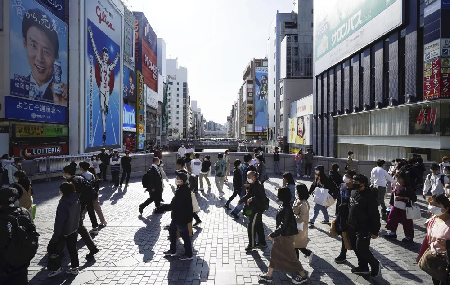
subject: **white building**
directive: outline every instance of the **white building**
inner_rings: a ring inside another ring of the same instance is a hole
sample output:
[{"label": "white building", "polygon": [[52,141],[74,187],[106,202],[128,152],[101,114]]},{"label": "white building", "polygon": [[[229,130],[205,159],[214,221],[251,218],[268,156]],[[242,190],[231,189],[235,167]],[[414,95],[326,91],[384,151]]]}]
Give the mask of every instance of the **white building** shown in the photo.
[{"label": "white building", "polygon": [[[167,82],[166,53],[166,44],[163,38],[157,38],[157,55],[158,77],[158,104],[162,106],[164,99],[164,86]],[[157,141],[161,144],[162,137],[166,136],[165,130],[163,130],[162,121],[162,110],[158,105],[158,112],[157,110],[158,118],[158,126],[159,132],[157,137]]]},{"label": "white building", "polygon": [[185,103],[188,99],[188,91],[187,87],[188,73],[187,68],[178,66],[178,59],[168,59],[166,60],[168,91],[167,107],[168,119],[168,137],[173,139],[178,138],[184,138],[183,130],[184,131],[183,127],[186,123],[185,120],[187,113],[185,106],[187,105]]}]

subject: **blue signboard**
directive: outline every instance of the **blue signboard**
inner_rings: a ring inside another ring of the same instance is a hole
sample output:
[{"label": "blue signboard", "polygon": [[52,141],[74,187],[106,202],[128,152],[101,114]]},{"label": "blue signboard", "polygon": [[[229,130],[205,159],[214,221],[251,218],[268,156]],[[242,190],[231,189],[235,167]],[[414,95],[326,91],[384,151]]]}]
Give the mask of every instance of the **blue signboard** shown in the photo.
[{"label": "blue signboard", "polygon": [[255,67],[256,84],[255,109],[255,132],[264,132],[267,130],[268,122],[268,67]]},{"label": "blue signboard", "polygon": [[45,122],[52,123],[60,123],[64,124],[67,123],[67,119],[66,112],[67,108],[63,106],[50,104],[42,102],[29,100],[10,96],[5,96],[5,116],[6,118],[23,120]]},{"label": "blue signboard", "polygon": [[125,104],[123,104],[123,130],[125,131],[136,132],[136,114],[135,110],[132,106]]},{"label": "blue signboard", "polygon": [[47,8],[47,10],[54,14],[56,16],[60,19],[65,22],[66,21],[65,16],[65,1],[63,0],[35,0],[43,6]]}]

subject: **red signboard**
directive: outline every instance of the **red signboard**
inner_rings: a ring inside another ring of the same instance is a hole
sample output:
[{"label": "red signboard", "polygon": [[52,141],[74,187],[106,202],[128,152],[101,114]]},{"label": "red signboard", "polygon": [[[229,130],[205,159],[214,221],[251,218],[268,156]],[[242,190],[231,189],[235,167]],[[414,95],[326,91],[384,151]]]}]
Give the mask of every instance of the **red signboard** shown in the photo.
[{"label": "red signboard", "polygon": [[440,97],[440,87],[441,73],[440,58],[435,59],[424,63],[424,100],[436,99]]},{"label": "red signboard", "polygon": [[144,83],[156,92],[158,91],[157,89],[158,85],[157,81],[158,77],[157,60],[157,57],[153,50],[150,47],[146,40],[142,40],[142,52],[143,50],[142,57],[142,72],[144,76]]},{"label": "red signboard", "polygon": [[41,157],[55,156],[64,155],[68,154],[67,144],[60,145],[45,145],[27,146],[13,147],[13,155],[16,157],[22,157],[27,159],[31,159]]}]

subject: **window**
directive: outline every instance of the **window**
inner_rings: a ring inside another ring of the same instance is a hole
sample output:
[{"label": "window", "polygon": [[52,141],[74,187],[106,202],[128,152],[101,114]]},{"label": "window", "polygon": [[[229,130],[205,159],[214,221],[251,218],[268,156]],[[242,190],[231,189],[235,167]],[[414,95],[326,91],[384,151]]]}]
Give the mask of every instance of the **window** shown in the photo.
[{"label": "window", "polygon": [[176,108],[179,108],[179,105],[176,105]]},{"label": "window", "polygon": [[273,104],[274,106],[274,111],[276,108],[275,103]]},{"label": "window", "polygon": [[176,114],[179,114],[179,111],[176,111]]},{"label": "window", "polygon": [[283,95],[283,86],[281,86],[280,89],[280,95]]},{"label": "window", "polygon": [[179,82],[177,82],[177,85],[179,85]]},{"label": "window", "polygon": [[179,99],[177,99],[177,103],[179,103]]},{"label": "window", "polygon": [[179,120],[179,117],[176,117],[177,120]]},{"label": "window", "polygon": [[263,62],[263,67],[267,67],[268,66],[268,62],[266,61]]},{"label": "window", "polygon": [[179,126],[179,123],[176,123],[176,126]]},{"label": "window", "polygon": [[311,27],[313,27],[313,23],[311,23]]},{"label": "window", "polygon": [[281,114],[280,117],[280,123],[283,122],[283,114]]},{"label": "window", "polygon": [[311,14],[315,13],[314,12],[313,13],[314,9],[311,9]]},{"label": "window", "polygon": [[274,98],[276,96],[275,89],[274,91]]},{"label": "window", "polygon": [[179,88],[177,88],[177,91],[179,91]]},{"label": "window", "polygon": [[276,59],[276,52],[274,52],[274,59]]},{"label": "window", "polygon": [[179,97],[179,94],[177,94],[177,97]]},{"label": "window", "polygon": [[275,122],[275,114],[273,117],[273,122]]}]

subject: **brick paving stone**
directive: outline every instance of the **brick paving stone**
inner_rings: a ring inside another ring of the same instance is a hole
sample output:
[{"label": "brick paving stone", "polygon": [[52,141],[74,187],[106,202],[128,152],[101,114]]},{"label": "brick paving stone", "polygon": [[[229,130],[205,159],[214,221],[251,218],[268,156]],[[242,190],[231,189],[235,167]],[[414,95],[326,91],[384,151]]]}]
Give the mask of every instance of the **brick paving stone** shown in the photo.
[{"label": "brick paving stone", "polygon": [[[47,182],[35,182],[33,186],[35,202],[37,206],[36,225],[40,234],[40,247],[29,268],[29,285],[78,284],[194,284],[258,284],[258,276],[269,264],[271,242],[267,240],[269,248],[248,254],[243,250],[247,244],[246,218],[241,216],[239,221],[234,221],[222,207],[226,200],[219,200],[217,190],[214,184],[211,191],[198,194],[197,199],[202,211],[198,214],[203,222],[200,228],[194,229],[193,245],[195,257],[193,261],[179,261],[175,258],[165,258],[162,253],[169,248],[168,233],[163,227],[170,223],[170,213],[159,215],[152,214],[155,205],[147,206],[142,217],[139,216],[138,207],[149,195],[141,187],[140,177],[134,177],[127,189],[113,189],[111,183],[103,183],[100,192],[100,202],[108,224],[93,240],[101,250],[96,256],[95,262],[87,262],[84,258],[88,251],[82,240],[78,243],[81,272],[74,280],[63,274],[51,280],[46,278],[46,247],[52,234],[56,208],[59,198],[58,187],[62,180]],[[310,276],[309,284],[430,284],[431,280],[427,274],[420,270],[415,262],[416,257],[425,234],[424,218],[414,221],[415,231],[415,243],[406,245],[399,242],[404,236],[401,224],[397,232],[399,241],[390,241],[380,238],[371,241],[373,254],[383,263],[382,276],[375,279],[354,275],[350,271],[357,263],[354,253],[349,250],[347,264],[335,264],[333,260],[339,253],[341,240],[329,237],[329,226],[316,223],[316,228],[309,230],[309,247],[316,256],[310,265],[301,255],[300,260]],[[265,186],[270,200],[270,209],[263,214],[266,235],[275,229],[275,217],[278,206],[276,202],[276,189],[282,182],[281,176],[272,176]],[[274,284],[291,284],[292,273],[274,272]],[[162,196],[166,204],[172,200],[173,193],[167,182]],[[70,263],[67,251],[63,260],[63,266],[67,267]],[[419,200],[418,204],[422,209],[425,218],[426,202]],[[180,239],[176,250],[181,254],[184,250]],[[225,198],[233,192],[224,186]],[[88,216],[84,221],[85,227],[91,228]],[[329,212],[333,219],[335,207],[330,207]],[[171,184],[174,184],[174,177],[169,175]],[[311,181],[301,181],[309,186]],[[385,233],[383,221],[381,231]],[[311,197],[309,205],[314,206]],[[236,205],[236,200],[230,204]],[[318,221],[322,218],[319,214]]]}]

